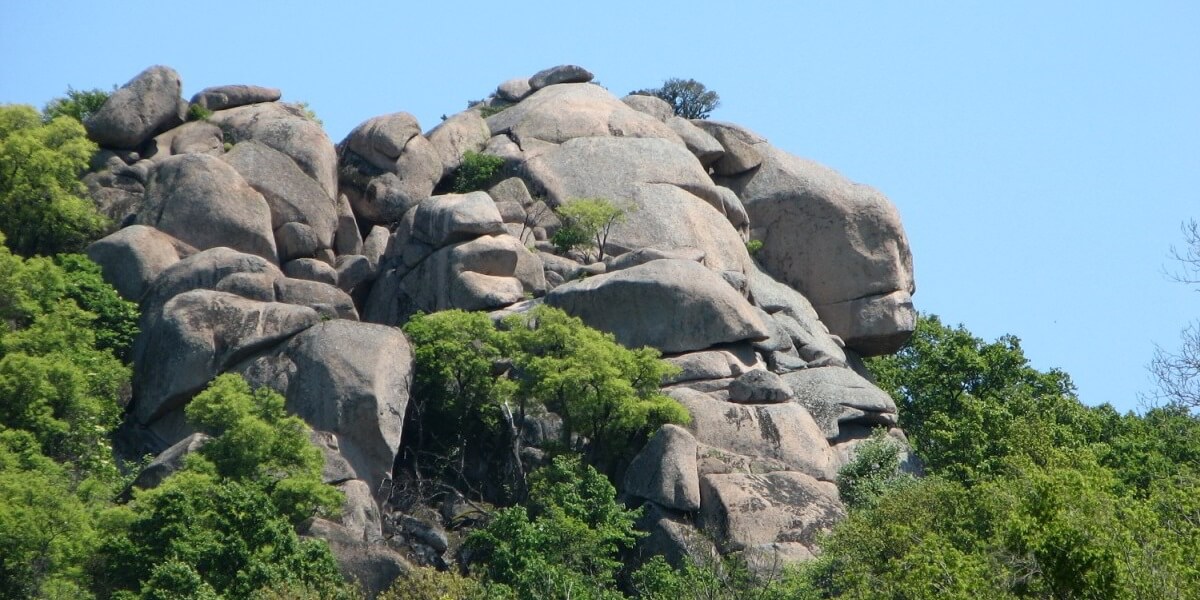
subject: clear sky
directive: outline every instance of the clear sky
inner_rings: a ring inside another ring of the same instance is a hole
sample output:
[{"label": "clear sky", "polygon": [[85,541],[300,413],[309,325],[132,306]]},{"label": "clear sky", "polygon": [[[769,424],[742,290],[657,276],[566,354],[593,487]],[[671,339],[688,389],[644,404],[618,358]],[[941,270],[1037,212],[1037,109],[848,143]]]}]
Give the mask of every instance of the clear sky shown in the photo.
[{"label": "clear sky", "polygon": [[368,116],[406,110],[428,128],[506,80],[561,63],[583,64],[617,95],[676,76],[700,80],[720,93],[723,105],[712,116],[746,125],[787,151],[825,163],[888,194],[902,214],[915,257],[918,307],[991,339],[1007,332],[1018,336],[1036,368],[1060,367],[1072,375],[1085,402],[1135,409],[1138,395],[1154,389],[1145,369],[1156,344],[1174,348],[1181,328],[1200,314],[1196,293],[1163,277],[1170,245],[1181,241],[1179,224],[1200,214],[1200,2],[965,2],[669,2],[610,0],[603,2],[223,2],[7,2],[0,23],[0,103],[42,104],[67,89],[121,85],[150,64],[167,64],[181,72],[186,97],[204,87],[238,82],[280,87],[286,100],[310,102],[335,142]]}]

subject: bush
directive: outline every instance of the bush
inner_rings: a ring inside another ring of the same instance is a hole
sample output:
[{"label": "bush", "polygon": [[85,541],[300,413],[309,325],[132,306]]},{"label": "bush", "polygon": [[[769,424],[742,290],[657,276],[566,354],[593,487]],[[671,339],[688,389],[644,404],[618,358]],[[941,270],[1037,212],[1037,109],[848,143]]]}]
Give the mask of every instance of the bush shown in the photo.
[{"label": "bush", "polygon": [[670,78],[664,81],[663,85],[658,88],[637,90],[630,93],[636,95],[646,95],[659,97],[671,105],[676,115],[688,119],[706,119],[720,104],[719,95],[714,91],[709,90],[701,83],[693,79]]},{"label": "bush", "polygon": [[764,244],[761,240],[753,239],[746,242],[745,246],[749,254],[756,255],[763,247]]},{"label": "bush", "polygon": [[624,206],[602,198],[577,198],[570,201],[554,210],[564,223],[551,239],[558,249],[565,252],[575,249],[597,248],[597,260],[604,260],[604,247],[614,225],[624,222],[628,213],[636,209],[632,205]]},{"label": "bush", "polygon": [[888,436],[885,429],[877,428],[869,439],[857,446],[853,458],[839,470],[837,483],[840,494],[846,505],[853,508],[869,505],[886,492],[890,487],[907,478],[899,474],[899,457],[901,448],[898,442]]},{"label": "bush", "polygon": [[82,122],[100,109],[112,93],[98,89],[84,90],[78,90],[68,87],[65,97],[55,98],[45,105],[42,112],[43,121],[47,123],[58,117],[65,116]]},{"label": "bush", "polygon": [[472,151],[467,151],[464,155],[461,163],[454,173],[453,179],[452,192],[460,194],[484,190],[493,185],[504,162],[502,158]]},{"label": "bush", "polygon": [[6,235],[8,247],[17,253],[26,256],[79,251],[105,231],[109,223],[85,197],[86,190],[78,178],[87,168],[97,146],[87,138],[82,124],[75,117],[59,116],[47,122],[32,107],[16,105],[0,106],[0,164],[4,165],[4,173],[0,180],[0,231]]},{"label": "bush", "polygon": [[190,104],[187,113],[187,121],[207,121],[212,116],[213,112],[207,108],[199,104]]}]

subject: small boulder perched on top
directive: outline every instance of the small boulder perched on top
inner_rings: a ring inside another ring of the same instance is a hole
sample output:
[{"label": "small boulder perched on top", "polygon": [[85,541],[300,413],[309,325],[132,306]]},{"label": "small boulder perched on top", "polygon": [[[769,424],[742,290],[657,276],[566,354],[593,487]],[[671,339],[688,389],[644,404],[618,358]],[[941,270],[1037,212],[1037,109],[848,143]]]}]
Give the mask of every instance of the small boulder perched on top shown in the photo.
[{"label": "small boulder perched on top", "polygon": [[588,325],[614,334],[618,342],[628,347],[651,346],[668,353],[700,350],[716,344],[768,338],[770,331],[751,305],[716,273],[693,261],[668,259],[653,261],[634,267],[565,284],[556,288],[546,296],[546,303],[580,318]]},{"label": "small boulder perched on top", "polygon": [[133,149],[156,134],[182,123],[186,107],[181,98],[181,80],[177,72],[167,66],[151,66],[111,95],[101,108],[87,119],[85,124],[89,137],[102,147],[123,149]]},{"label": "small boulder perched on top", "polygon": [[341,143],[341,146],[354,152],[374,166],[382,170],[391,171],[395,168],[395,163],[407,143],[422,132],[416,118],[409,113],[399,112],[371,118],[354,128]]},{"label": "small boulder perched on top", "polygon": [[281,93],[280,89],[249,85],[226,85],[206,88],[195,94],[191,100],[191,104],[198,105],[212,111],[222,110],[252,104],[264,102],[273,102],[280,99]]},{"label": "small boulder perched on top", "polygon": [[529,78],[528,82],[531,89],[535,91],[551,85],[566,83],[586,83],[591,81],[594,77],[591,72],[577,65],[561,65],[540,71]]}]

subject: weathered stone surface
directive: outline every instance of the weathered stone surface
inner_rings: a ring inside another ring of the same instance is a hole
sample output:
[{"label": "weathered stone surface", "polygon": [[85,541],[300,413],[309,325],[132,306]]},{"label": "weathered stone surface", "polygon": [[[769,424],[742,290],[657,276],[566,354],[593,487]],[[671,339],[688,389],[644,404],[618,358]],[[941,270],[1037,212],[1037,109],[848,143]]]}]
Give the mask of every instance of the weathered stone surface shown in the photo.
[{"label": "weathered stone surface", "polygon": [[185,292],[198,289],[215,289],[227,277],[240,273],[269,275],[272,279],[284,276],[279,268],[274,264],[258,256],[242,253],[227,247],[218,247],[196,253],[173,264],[161,272],[143,296],[141,307],[143,316],[156,314],[167,300]]},{"label": "weathered stone surface", "polygon": [[212,288],[216,291],[227,292],[251,300],[262,302],[276,302],[275,283],[282,275],[268,272],[254,273],[244,272],[246,273],[233,273],[223,278]]},{"label": "weathered stone surface", "polygon": [[342,574],[347,580],[356,582],[369,597],[374,597],[384,592],[397,578],[407,575],[413,568],[401,555],[383,544],[370,544],[363,541],[350,530],[339,524],[316,517],[302,527],[300,532],[303,536],[323,539],[327,541]]},{"label": "weathered stone surface", "polygon": [[668,250],[662,250],[655,248],[642,248],[614,256],[605,257],[606,272],[611,272],[629,268],[650,262],[654,260],[671,259],[692,261],[703,264],[705,259],[705,252],[699,248],[679,247]]},{"label": "weathered stone surface", "polygon": [[715,273],[694,262],[677,260],[658,260],[635,267],[558,286],[546,296],[546,303],[579,317],[590,326],[614,333],[618,342],[629,347],[653,346],[664,352],[676,353],[703,349],[716,344],[766,338],[770,333],[751,305]]},{"label": "weathered stone surface", "polygon": [[477,111],[468,110],[454,115],[439,124],[425,136],[437,152],[441,160],[443,170],[441,177],[449,176],[458,168],[462,161],[463,155],[468,151],[478,152],[483,150],[491,136],[487,123]]},{"label": "weathered stone surface", "polygon": [[313,258],[300,258],[288,262],[283,265],[283,273],[292,278],[324,283],[333,286],[337,286],[337,273],[333,267],[320,260]]},{"label": "weathered stone surface", "polygon": [[664,357],[666,361],[680,368],[682,373],[669,379],[664,383],[678,383],[699,380],[719,379],[735,377],[753,369],[761,367],[762,363],[749,344],[735,344],[720,348]]},{"label": "weathered stone surface", "polygon": [[528,78],[513,78],[502,83],[497,87],[496,96],[503,100],[510,102],[518,102],[522,100],[533,91],[530,85]]},{"label": "weathered stone surface", "polygon": [[347,255],[362,254],[362,237],[349,200],[345,194],[340,194],[338,198],[337,207],[338,224],[335,234],[335,252],[340,255]]},{"label": "weathered stone surface", "polygon": [[385,253],[387,249],[391,235],[387,228],[379,225],[372,227],[366,239],[363,244],[362,252],[371,264],[373,269],[377,267],[381,258]]},{"label": "weathered stone surface", "polygon": [[725,153],[725,149],[715,138],[686,119],[680,117],[670,116],[665,122],[683,141],[688,150],[695,156],[704,167],[708,167],[720,159]]},{"label": "weathered stone surface", "polygon": [[[906,340],[911,324],[912,303],[903,297],[914,292],[911,253],[897,212],[887,198],[872,188],[850,182],[836,172],[814,162],[791,156],[764,143],[756,146],[764,157],[763,165],[751,175],[728,180],[729,186],[743,199],[753,227],[752,237],[763,241],[763,248],[756,256],[766,270],[807,297],[828,325],[835,317],[844,328],[862,316],[865,325],[847,329],[831,328],[831,332],[844,338],[848,346],[869,355],[896,350]],[[872,297],[882,304],[873,308],[869,300],[831,310],[826,308]]]},{"label": "weathered stone surface", "polygon": [[186,108],[181,98],[181,79],[173,69],[163,66],[152,66],[139,74],[110,96],[101,108],[86,120],[85,125],[89,137],[101,146],[122,149],[132,149],[156,134],[183,122],[182,108]]},{"label": "weathered stone surface", "polygon": [[485,235],[505,234],[502,219],[495,204],[486,192],[472,192],[467,194],[450,194],[431,197],[423,201],[417,206],[414,216],[412,234],[414,238],[435,248],[439,248]]},{"label": "weathered stone surface", "polygon": [[762,474],[783,471],[794,471],[793,467],[779,460],[771,458],[738,454],[727,450],[706,444],[697,443],[697,464],[699,475],[739,473],[748,474]]},{"label": "weathered stone surface", "polygon": [[836,331],[845,340],[847,345],[865,356],[889,355],[901,348],[915,330],[917,317],[911,295],[908,291],[900,290],[885,294],[880,294],[822,306],[821,318],[832,331]]},{"label": "weathered stone surface", "polygon": [[323,459],[322,478],[323,483],[336,484],[358,478],[353,468],[341,454],[341,450],[337,435],[331,432],[316,430],[310,430],[309,438],[311,443],[321,451]]},{"label": "weathered stone surface", "polygon": [[593,74],[582,67],[575,65],[560,65],[540,71],[529,78],[528,82],[531,89],[536,91],[551,85],[569,83],[587,83],[593,79]]},{"label": "weathered stone surface", "polygon": [[331,247],[338,222],[336,205],[316,181],[301,170],[290,157],[255,139],[238,144],[221,159],[227,162],[257,191],[262,194],[270,208],[272,227],[277,229],[291,222],[307,224],[316,234],[322,248]]},{"label": "weathered stone surface", "polygon": [[704,528],[717,538],[724,551],[736,551],[774,543],[800,543],[813,552],[817,549],[818,537],[846,515],[837,495],[836,488],[802,473],[774,472],[761,475],[737,474],[707,475],[701,479],[701,502],[700,521]]},{"label": "weathered stone surface", "polygon": [[251,85],[226,85],[206,88],[195,94],[190,102],[214,111],[263,102],[273,102],[279,100],[282,96],[280,89]]},{"label": "weathered stone surface", "polygon": [[729,388],[729,398],[731,402],[756,404],[785,402],[792,397],[792,389],[776,374],[763,369],[754,369],[734,378]]},{"label": "weathered stone surface", "polygon": [[700,508],[700,496],[696,462],[696,441],[692,434],[682,427],[668,424],[661,427],[634,458],[626,471],[624,482],[624,493],[646,499],[668,508],[692,512]]},{"label": "weathered stone surface", "polygon": [[335,268],[339,288],[348,292],[354,289],[361,284],[374,279],[376,270],[367,257],[362,255],[342,255],[337,257]]},{"label": "weathered stone surface", "polygon": [[783,374],[782,379],[792,389],[796,401],[807,408],[829,439],[839,435],[839,425],[849,422],[888,425],[895,423],[897,409],[890,396],[848,368],[838,367],[824,367],[799,370]]},{"label": "weathered stone surface", "polygon": [[692,421],[687,427],[699,442],[745,456],[777,460],[789,466],[792,470],[805,473],[823,481],[833,481],[836,475],[832,465],[832,453],[824,435],[805,409],[798,404],[742,405],[716,400],[703,393],[683,388],[668,390],[669,395],[684,405],[692,416]]},{"label": "weathered stone surface", "polygon": [[192,121],[163,132],[144,144],[140,153],[142,158],[157,162],[170,156],[191,153],[208,154],[216,156],[223,154],[223,134],[217,126],[205,121]]},{"label": "weathered stone surface", "polygon": [[403,112],[389,114],[373,117],[355,127],[340,144],[346,148],[354,152],[374,166],[385,171],[392,171],[405,145],[414,137],[421,134],[420,124],[413,115]]},{"label": "weathered stone surface", "polygon": [[691,121],[715,139],[724,149],[724,154],[711,165],[717,176],[731,176],[744,173],[760,165],[763,161],[763,157],[756,145],[766,143],[764,138],[742,127],[730,123],[702,120]]},{"label": "weathered stone surface", "polygon": [[557,206],[576,198],[601,197],[632,208],[625,221],[613,227],[608,240],[614,254],[646,247],[661,249],[698,248],[705,252],[707,266],[715,270],[745,271],[750,261],[742,239],[730,222],[714,205],[722,206],[722,194],[695,158],[685,148],[664,140],[623,138],[581,138],[568,141],[528,162],[526,169],[535,185],[544,191],[551,205]]},{"label": "weathered stone surface", "polygon": [[286,397],[288,411],[301,417],[314,428],[336,434],[342,455],[349,461],[358,477],[369,483],[373,494],[386,495],[386,485],[381,492],[381,482],[390,480],[391,469],[400,441],[412,374],[412,352],[408,341],[398,329],[344,320],[332,320],[318,323],[269,352],[241,363],[235,369],[255,385],[268,385]]},{"label": "weathered stone surface", "polygon": [[238,143],[248,140],[257,140],[290,157],[302,171],[318,182],[328,198],[335,198],[337,193],[337,153],[332,143],[320,125],[306,117],[298,107],[282,103],[273,102],[249,105],[215,112],[208,120],[219,126]]},{"label": "weathered stone surface", "polygon": [[655,96],[636,94],[628,95],[620,100],[635,110],[651,116],[664,123],[674,116],[674,111],[671,105],[662,99]]},{"label": "weathered stone surface", "polygon": [[803,295],[760,270],[755,263],[748,273],[748,284],[751,297],[755,304],[771,314],[776,323],[787,331],[801,358],[810,363],[843,365],[846,361],[846,355],[819,318],[816,311]]},{"label": "weathered stone surface", "polygon": [[201,433],[194,433],[169,447],[160,453],[143,469],[139,473],[132,483],[132,487],[140,489],[151,489],[156,487],[168,477],[183,468],[186,457],[200,449],[211,439],[208,435]]},{"label": "weathered stone surface", "polygon": [[359,479],[353,479],[338,483],[335,487],[344,495],[344,500],[341,513],[336,520],[342,526],[368,544],[374,544],[383,540],[382,519],[379,506],[374,497],[371,488],[368,483]]},{"label": "weathered stone surface", "polygon": [[682,568],[688,565],[710,564],[717,559],[717,550],[712,541],[695,527],[686,515],[669,510],[650,502],[644,505],[643,513],[636,523],[637,529],[647,532],[647,536],[637,542],[637,554],[644,559],[656,556],[663,556],[673,567]]},{"label": "weathered stone surface", "polygon": [[[441,248],[419,262],[411,271],[394,269],[383,274],[373,287],[363,315],[367,321],[388,324],[400,324],[417,311],[433,312],[453,308],[468,310],[491,310],[523,300],[526,288],[546,287],[539,262],[531,263],[537,258],[515,239],[507,235],[481,237]],[[523,282],[519,277],[531,278]]]},{"label": "weathered stone surface", "polygon": [[260,194],[249,186],[236,170],[218,158],[200,154],[187,154],[168,158],[161,162],[147,184],[143,207],[137,214],[137,223],[152,226],[198,249],[207,249],[222,246],[257,255],[272,261],[277,260],[270,210],[267,203]]},{"label": "weathered stone surface", "polygon": [[274,231],[275,239],[279,260],[285,263],[293,259],[313,257],[322,244],[316,232],[310,226],[297,222],[288,222]]},{"label": "weathered stone surface", "polygon": [[175,296],[166,302],[160,314],[143,315],[141,333],[134,345],[134,387],[133,414],[141,423],[148,424],[169,411],[180,406],[222,371],[251,353],[264,349],[319,322],[318,314],[310,308],[286,304],[257,302],[227,293],[207,290],[193,290]]},{"label": "weathered stone surface", "polygon": [[603,136],[664,138],[682,147],[682,141],[666,124],[650,116],[632,109],[599,86],[574,84],[552,86],[535,92],[517,104],[488,118],[487,123],[492,135],[509,134],[517,139],[523,151],[529,152],[525,146],[528,140],[538,140],[558,144],[573,138]]},{"label": "weathered stone surface", "polygon": [[322,282],[285,277],[274,280],[276,301],[313,308],[322,318],[337,318],[358,321],[358,315],[351,297],[345,292],[330,284]]},{"label": "weathered stone surface", "polygon": [[195,249],[154,228],[142,225],[134,225],[119,230],[89,245],[86,250],[86,255],[100,266],[104,277],[125,299],[137,302],[160,273],[183,258],[194,253]]}]

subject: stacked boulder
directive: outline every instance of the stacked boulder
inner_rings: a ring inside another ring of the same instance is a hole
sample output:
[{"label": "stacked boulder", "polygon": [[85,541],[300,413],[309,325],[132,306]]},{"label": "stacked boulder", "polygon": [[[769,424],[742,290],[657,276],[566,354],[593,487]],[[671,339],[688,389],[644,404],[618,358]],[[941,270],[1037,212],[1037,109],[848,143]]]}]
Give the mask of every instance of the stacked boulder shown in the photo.
[{"label": "stacked boulder", "polygon": [[[117,92],[84,125],[101,148],[97,168],[85,179],[98,206],[123,227],[86,249],[124,298],[140,303],[142,329],[134,347],[133,397],[122,441],[129,454],[162,453],[142,486],[154,484],[204,441],[184,418],[183,408],[220,373],[239,372],[255,386],[268,386],[285,395],[287,410],[306,419],[326,457],[325,481],[345,491],[348,501],[342,522],[314,523],[311,533],[362,544],[383,539],[379,501],[386,499],[411,384],[412,352],[405,335],[393,328],[361,322],[352,294],[368,289],[378,259],[367,256],[357,223],[337,193],[337,153],[324,131],[297,106],[281,103],[279,90],[240,85],[209,88],[184,102],[178,74],[160,65],[144,71]],[[369,556],[374,567],[402,568],[401,558],[361,547],[339,554]]]},{"label": "stacked boulder", "polygon": [[[493,95],[425,132],[407,112],[367,119],[335,147],[305,114],[268,87],[230,86],[205,90],[182,102],[177,74],[154,66],[120,89],[86,126],[104,149],[87,181],[97,205],[126,226],[88,248],[111,282],[143,307],[131,414],[146,445],[196,447],[181,408],[219,372],[236,372],[286,395],[289,409],[310,422],[327,457],[327,479],[354,499],[341,523],[317,523],[313,530],[331,540],[378,540],[380,505],[399,444],[412,370],[411,349],[398,327],[416,313],[456,308],[504,314],[541,303],[560,308],[632,347],[656,347],[681,371],[663,386],[692,416],[690,424],[660,429],[627,469],[622,491],[632,503],[645,504],[646,548],[681,560],[711,538],[718,552],[742,552],[757,566],[812,557],[816,536],[844,514],[835,483],[837,471],[875,426],[889,427],[897,437],[895,404],[871,382],[860,358],[895,351],[914,329],[912,259],[895,209],[881,193],[775,148],[759,135],[732,124],[677,118],[665,102],[649,96],[614,97],[579,66],[565,65],[501,84]],[[561,224],[554,211],[581,198],[604,198],[628,213],[608,233],[598,261],[548,242]],[[470,151],[500,158],[504,166],[486,189],[450,194],[456,170]],[[378,564],[379,554],[365,553],[357,564]],[[754,257],[746,248],[751,239],[763,242]]]}]

